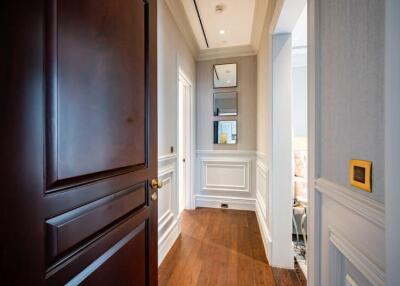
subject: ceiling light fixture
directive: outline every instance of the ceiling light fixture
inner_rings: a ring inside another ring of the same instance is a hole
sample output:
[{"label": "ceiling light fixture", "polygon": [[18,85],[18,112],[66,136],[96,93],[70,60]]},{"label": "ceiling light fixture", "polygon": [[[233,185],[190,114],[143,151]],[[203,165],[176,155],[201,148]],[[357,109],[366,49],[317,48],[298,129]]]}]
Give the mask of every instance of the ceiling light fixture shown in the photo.
[{"label": "ceiling light fixture", "polygon": [[220,30],[219,33],[222,34],[220,35],[225,34],[225,30]]},{"label": "ceiling light fixture", "polygon": [[215,11],[217,14],[221,14],[223,12],[224,8],[223,4],[218,4],[217,6],[216,4]]}]

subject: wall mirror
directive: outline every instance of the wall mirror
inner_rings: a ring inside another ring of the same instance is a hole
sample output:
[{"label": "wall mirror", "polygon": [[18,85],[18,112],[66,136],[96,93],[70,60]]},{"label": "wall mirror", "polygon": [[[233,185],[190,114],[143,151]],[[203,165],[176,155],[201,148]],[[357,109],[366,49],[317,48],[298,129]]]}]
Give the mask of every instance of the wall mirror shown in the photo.
[{"label": "wall mirror", "polygon": [[236,87],[237,85],[237,65],[236,63],[233,63],[229,64],[218,64],[213,66],[213,84],[214,88],[219,88]]},{"label": "wall mirror", "polygon": [[213,100],[214,117],[215,116],[223,116],[236,115],[238,114],[237,101],[237,92],[223,92],[219,93],[214,93]]},{"label": "wall mirror", "polygon": [[236,127],[237,121],[235,120],[231,121],[214,121],[214,144],[236,144],[237,142],[237,125]]}]

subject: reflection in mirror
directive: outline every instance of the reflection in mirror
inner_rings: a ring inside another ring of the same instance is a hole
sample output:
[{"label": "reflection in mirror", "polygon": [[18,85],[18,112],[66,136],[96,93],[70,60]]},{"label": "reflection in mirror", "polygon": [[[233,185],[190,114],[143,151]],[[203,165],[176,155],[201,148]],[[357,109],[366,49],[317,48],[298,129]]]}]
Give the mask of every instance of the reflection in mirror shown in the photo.
[{"label": "reflection in mirror", "polygon": [[237,92],[227,92],[223,93],[214,93],[214,116],[219,116],[236,115],[238,114],[237,109]]},{"label": "reflection in mirror", "polygon": [[236,87],[237,85],[237,65],[238,64],[235,63],[231,64],[224,64],[214,65],[213,70],[213,78],[214,88]]},{"label": "reflection in mirror", "polygon": [[237,142],[237,135],[236,120],[234,121],[214,121],[214,144],[236,144]]}]

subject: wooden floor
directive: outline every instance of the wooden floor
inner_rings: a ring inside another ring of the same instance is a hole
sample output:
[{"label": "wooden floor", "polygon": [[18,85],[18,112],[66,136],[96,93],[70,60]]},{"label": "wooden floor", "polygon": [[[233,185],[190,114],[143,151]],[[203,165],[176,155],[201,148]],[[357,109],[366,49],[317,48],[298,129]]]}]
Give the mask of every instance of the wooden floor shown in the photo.
[{"label": "wooden floor", "polygon": [[159,285],[180,285],[269,285],[301,285],[294,271],[279,269],[273,269],[268,265],[256,217],[254,212],[230,210],[200,208],[193,211],[185,211],[182,215],[182,233],[164,260],[159,270]]}]

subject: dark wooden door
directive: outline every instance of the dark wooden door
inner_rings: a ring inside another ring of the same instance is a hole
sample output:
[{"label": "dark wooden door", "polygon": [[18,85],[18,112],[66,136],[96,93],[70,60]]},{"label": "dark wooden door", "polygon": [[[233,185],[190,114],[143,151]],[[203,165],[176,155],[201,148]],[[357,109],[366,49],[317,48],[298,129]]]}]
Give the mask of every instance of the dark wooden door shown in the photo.
[{"label": "dark wooden door", "polygon": [[5,0],[1,6],[0,123],[1,194],[0,207],[0,285],[157,285],[157,190],[149,184],[157,175],[157,107],[156,0]]}]

